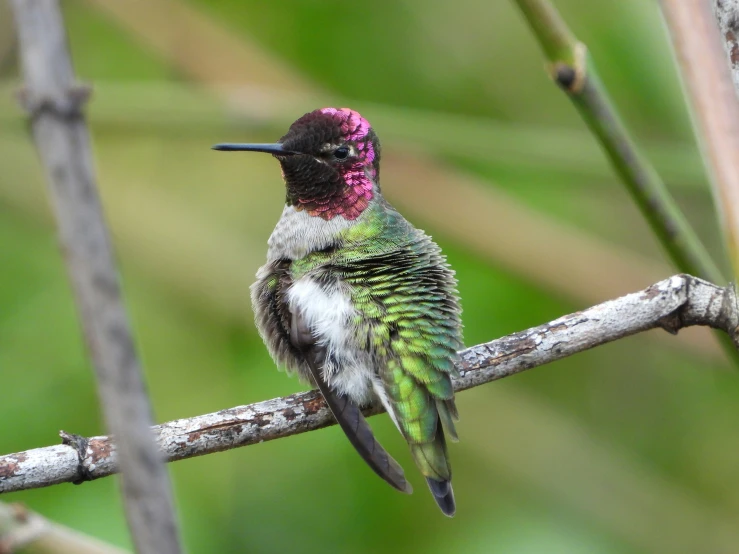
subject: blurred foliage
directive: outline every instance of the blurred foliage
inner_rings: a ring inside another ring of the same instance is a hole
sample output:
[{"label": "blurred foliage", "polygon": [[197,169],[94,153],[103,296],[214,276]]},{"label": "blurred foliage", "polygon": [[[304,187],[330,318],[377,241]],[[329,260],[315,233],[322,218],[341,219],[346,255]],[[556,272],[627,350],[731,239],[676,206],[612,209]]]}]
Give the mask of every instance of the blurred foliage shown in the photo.
[{"label": "blurred foliage", "polygon": [[[451,446],[459,511],[452,521],[441,517],[414,471],[405,445],[384,415],[371,421],[383,443],[407,469],[418,491],[411,498],[398,494],[372,476],[336,428],[173,464],[171,468],[186,544],[190,552],[464,552],[539,553],[736,552],[739,508],[737,429],[739,385],[711,345],[687,349],[682,336],[669,342],[656,332],[614,344],[459,395],[461,443]],[[247,292],[284,199],[277,164],[266,156],[226,156],[209,151],[212,143],[228,140],[275,140],[293,119],[317,106],[300,97],[278,114],[256,101],[249,109],[265,117],[237,117],[188,70],[188,57],[170,60],[95,0],[63,2],[77,74],[97,87],[90,118],[101,191],[118,250],[128,302],[158,421],[186,417],[295,392],[302,385],[276,371],[252,324]],[[345,2],[188,0],[195,14],[266,52],[325,92],[326,101],[359,107],[378,130],[387,155],[423,151],[451,170],[478,178],[478,195],[504,193],[531,213],[595,240],[603,252],[629,251],[670,271],[648,230],[564,96],[547,79],[536,44],[510,2],[378,2],[363,10]],[[0,453],[54,444],[58,429],[89,435],[103,433],[95,390],[45,195],[44,180],[21,113],[4,93],[0,108]],[[720,241],[708,192],[656,3],[634,0],[606,3],[556,2],[577,35],[589,45],[605,82],[637,138],[675,189],[676,196],[714,253],[720,253]],[[581,254],[553,236],[520,226],[485,238],[492,243],[523,235],[561,254],[522,277],[510,260],[483,254],[460,235],[439,229],[421,183],[407,183],[412,192],[399,207],[439,241],[459,275],[468,345],[557,318],[613,293],[598,282],[577,282],[578,295],[557,288],[548,277],[564,270]],[[75,486],[67,485],[6,495],[3,501],[22,501],[48,518],[130,548],[115,478]],[[0,41],[0,86],[8,93],[19,81],[11,41]],[[171,40],[198,50],[201,45],[172,17]],[[640,268],[625,262],[618,269],[625,282]],[[241,66],[236,73],[260,82],[256,69]],[[383,172],[387,195],[401,185]],[[0,19],[0,33],[10,34],[8,18]],[[127,7],[134,20],[142,3]]]}]

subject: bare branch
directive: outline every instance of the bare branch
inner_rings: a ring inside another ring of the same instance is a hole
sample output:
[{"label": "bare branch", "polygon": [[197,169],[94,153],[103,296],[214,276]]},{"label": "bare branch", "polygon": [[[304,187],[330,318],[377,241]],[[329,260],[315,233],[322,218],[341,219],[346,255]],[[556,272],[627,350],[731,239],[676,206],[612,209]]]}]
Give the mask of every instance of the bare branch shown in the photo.
[{"label": "bare branch", "polygon": [[[560,318],[548,323],[461,351],[460,374],[454,383],[457,392],[530,369],[627,336],[651,329],[662,328],[673,333],[686,326],[703,325],[726,331],[736,345],[739,338],[739,310],[733,288],[721,288],[689,275],[677,275],[637,292]],[[154,431],[167,460],[174,461],[285,437],[329,426],[335,422],[319,393],[310,391],[155,426]],[[80,482],[108,476],[118,471],[117,454],[109,436],[86,438],[65,434],[65,444],[30,450],[0,457],[0,493],[48,486],[64,482]],[[373,406],[364,411],[368,415],[380,413],[381,407]]]},{"label": "bare branch", "polygon": [[76,83],[66,41],[66,37],[57,0],[14,0],[13,4],[20,43],[21,58],[26,84],[21,96],[21,102],[30,114],[33,135],[42,161],[46,169],[51,198],[58,224],[60,239],[77,302],[86,341],[97,374],[100,399],[108,429],[115,435],[123,477],[123,490],[128,521],[138,552],[149,554],[177,554],[180,549],[168,476],[150,430],[153,419],[141,372],[141,368],[123,306],[118,276],[94,178],[89,136],[82,112],[89,90]]},{"label": "bare branch", "polygon": [[0,503],[0,554],[9,554],[16,552],[32,550],[36,554],[127,554],[127,551],[48,520],[36,513],[28,510],[20,504],[10,504]]}]

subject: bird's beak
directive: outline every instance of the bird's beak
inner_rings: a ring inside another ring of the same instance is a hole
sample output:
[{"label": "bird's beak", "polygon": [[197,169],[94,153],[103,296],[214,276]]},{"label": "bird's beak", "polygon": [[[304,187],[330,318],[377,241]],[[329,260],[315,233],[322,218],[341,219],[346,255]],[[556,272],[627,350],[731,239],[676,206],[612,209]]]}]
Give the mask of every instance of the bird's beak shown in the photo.
[{"label": "bird's beak", "polygon": [[299,154],[300,153],[284,149],[281,143],[264,144],[252,143],[221,143],[213,146],[212,149],[222,151],[245,151],[262,152],[280,156],[287,156]]}]

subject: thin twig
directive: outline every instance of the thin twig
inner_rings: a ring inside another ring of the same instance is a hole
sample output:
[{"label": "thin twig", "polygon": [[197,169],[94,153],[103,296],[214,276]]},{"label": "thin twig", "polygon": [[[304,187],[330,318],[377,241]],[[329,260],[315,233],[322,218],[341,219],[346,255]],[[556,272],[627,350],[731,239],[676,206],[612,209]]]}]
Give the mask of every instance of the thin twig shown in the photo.
[{"label": "thin twig", "polygon": [[[660,327],[674,334],[681,328],[694,325],[704,325],[726,331],[736,345],[738,339],[739,313],[733,288],[721,288],[700,279],[686,275],[677,275],[637,292],[560,318],[549,323],[460,351],[459,376],[454,383],[456,391],[460,391],[518,373],[639,332]],[[310,391],[155,426],[154,432],[167,460],[174,461],[285,437],[336,424],[318,392]],[[0,493],[48,486],[66,482],[79,482],[108,476],[118,471],[117,456],[109,436],[85,438],[65,433],[65,444],[35,449],[0,457]],[[375,406],[364,411],[368,415],[380,413],[382,408]]]},{"label": "thin twig", "polygon": [[739,105],[715,20],[708,2],[701,0],[663,0],[662,5],[682,73],[691,100],[705,159],[710,169],[718,210],[722,217],[727,245],[735,276],[739,276]]},{"label": "thin twig", "polygon": [[9,554],[20,551],[36,554],[127,554],[127,551],[48,520],[36,513],[29,510],[19,504],[12,504],[0,503],[0,554]]},{"label": "thin twig", "polygon": [[21,60],[26,83],[20,99],[30,116],[33,135],[48,178],[50,195],[58,224],[60,239],[77,302],[85,337],[96,372],[100,399],[108,430],[115,435],[123,476],[123,490],[128,521],[138,552],[150,554],[177,554],[180,550],[168,475],[150,430],[152,415],[142,376],[141,369],[122,301],[120,287],[110,242],[95,184],[89,137],[82,111],[89,90],[76,83],[66,42],[66,36],[57,0],[14,0],[13,4],[20,43]]},{"label": "thin twig", "polygon": [[[630,136],[600,79],[586,46],[575,37],[549,0],[515,0],[537,38],[549,62],[549,70],[553,79],[568,96],[605,151],[612,165],[675,266],[678,270],[701,277],[715,283],[726,282],[724,277],[697,236],[656,171],[640,151]],[[739,366],[739,353],[722,334],[719,340],[728,356]]]}]

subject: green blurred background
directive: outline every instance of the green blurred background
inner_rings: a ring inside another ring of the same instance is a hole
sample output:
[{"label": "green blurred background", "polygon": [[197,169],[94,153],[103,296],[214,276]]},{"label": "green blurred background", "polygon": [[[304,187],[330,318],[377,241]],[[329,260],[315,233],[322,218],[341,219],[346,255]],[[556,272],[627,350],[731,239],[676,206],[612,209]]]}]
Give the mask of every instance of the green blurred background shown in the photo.
[{"label": "green blurred background", "polygon": [[[279,166],[267,156],[225,155],[208,149],[218,141],[274,141],[299,115],[318,107],[343,104],[358,109],[372,122],[384,144],[383,189],[391,201],[442,245],[459,276],[467,345],[477,344],[645,286],[674,273],[628,196],[563,94],[548,80],[537,45],[511,1],[379,1],[367,6],[337,1],[175,0],[65,0],[62,4],[79,79],[93,83],[94,95],[88,111],[101,193],[118,252],[128,304],[158,421],[187,417],[296,392],[301,384],[276,371],[253,326],[247,291],[283,204]],[[412,497],[397,494],[368,471],[337,427],[170,465],[184,540],[190,552],[279,552],[682,553],[739,551],[739,403],[739,381],[707,332],[686,330],[677,338],[653,331],[459,395],[461,443],[451,446],[459,513],[452,521],[442,517],[422,485],[402,440],[384,415],[371,420],[382,442],[408,470],[417,491]],[[59,428],[84,435],[103,434],[92,372],[86,357],[37,157],[12,92],[19,84],[17,53],[8,6],[0,0],[0,454],[56,443]],[[586,42],[625,119],[718,259],[722,242],[657,2],[560,0],[557,4],[579,38]],[[66,485],[2,496],[1,501],[21,501],[49,518],[130,549],[116,477],[78,486]]]}]

